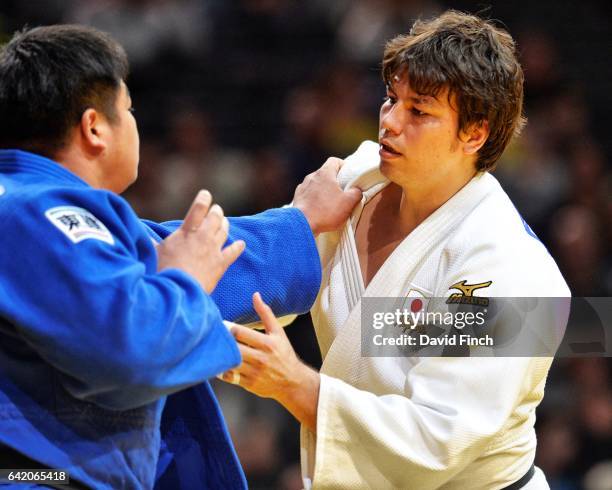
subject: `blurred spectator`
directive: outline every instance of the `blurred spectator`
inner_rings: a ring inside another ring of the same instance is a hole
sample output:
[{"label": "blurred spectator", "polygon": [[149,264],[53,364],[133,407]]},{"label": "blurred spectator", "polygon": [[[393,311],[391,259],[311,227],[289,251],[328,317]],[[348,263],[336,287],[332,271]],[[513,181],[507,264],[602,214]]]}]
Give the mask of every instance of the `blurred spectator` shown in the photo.
[{"label": "blurred spectator", "polygon": [[593,464],[610,458],[612,454],[612,392],[609,385],[600,387],[598,391],[583,394],[579,400],[578,412],[581,424],[580,433],[581,447],[589,449],[582,452],[577,456],[576,471],[579,475],[585,474]]},{"label": "blurred spectator", "polygon": [[378,63],[385,43],[397,34],[406,32],[415,20],[420,17],[428,17],[440,12],[440,7],[437,2],[430,0],[415,0],[408,2],[400,0],[356,0],[345,3],[346,9],[343,13],[337,29],[336,43],[340,58],[350,59],[367,64]]},{"label": "blurred spectator", "polygon": [[606,286],[603,274],[605,273],[604,264],[605,257],[603,247],[606,245],[601,242],[602,234],[598,225],[597,216],[590,209],[580,205],[569,205],[562,208],[552,216],[552,248],[560,268],[574,296],[603,296],[611,294],[605,290]]},{"label": "blurred spectator", "polygon": [[[164,161],[163,149],[161,145],[153,141],[146,141],[146,139],[140,143],[140,161],[138,171],[138,179],[135,184],[129,188],[123,196],[130,201],[130,203],[139,216],[143,218],[161,221],[165,219],[166,213],[164,207],[164,203],[162,187],[162,181],[159,176],[163,169]],[[183,217],[177,214],[176,218]]]},{"label": "blurred spectator", "polygon": [[612,459],[598,464],[597,464],[590,469],[585,476],[584,481],[583,479],[584,490],[608,490],[612,488]]},{"label": "blurred spectator", "polygon": [[[353,152],[360,142],[366,139],[376,140],[378,136],[378,123],[373,114],[366,113],[366,103],[369,99],[369,95],[365,89],[367,88],[365,76],[357,66],[349,64],[336,64],[329,69],[326,75],[326,84],[322,93],[324,114],[322,133],[324,147],[330,154],[343,157]],[[382,100],[382,96],[378,101]]]},{"label": "blurred spectator", "polygon": [[301,468],[299,464],[296,463],[291,465],[284,469],[281,473],[276,487],[280,490],[303,490],[303,482],[301,474]]},{"label": "blurred spectator", "polygon": [[515,204],[525,219],[539,236],[545,236],[545,228],[552,212],[562,199],[567,195],[569,182],[566,167],[566,163],[561,155],[555,153],[551,147],[541,143],[548,140],[542,136],[542,126],[538,126],[537,122],[530,118],[529,123],[520,139],[513,142],[503,155],[495,173],[512,197]]},{"label": "blurred spectator", "polygon": [[134,72],[146,65],[155,62],[159,56],[167,52],[191,54],[207,48],[207,38],[210,33],[209,19],[203,9],[205,2],[197,0],[99,0],[90,2],[75,2],[74,9],[65,17],[65,21],[91,25],[109,33],[125,47]]},{"label": "blurred spectator", "polygon": [[167,134],[169,142],[164,164],[161,174],[162,197],[164,201],[165,213],[168,219],[185,214],[193,198],[200,189],[206,188],[211,192],[215,201],[221,204],[227,214],[238,214],[245,209],[250,197],[252,170],[248,157],[242,152],[236,149],[225,149],[217,146],[214,132],[209,119],[203,112],[192,106],[192,108],[180,110],[170,118]]},{"label": "blurred spectator", "polygon": [[573,477],[569,475],[567,470],[574,461],[580,448],[573,429],[573,425],[568,417],[556,416],[539,425],[538,436],[538,447],[535,464],[544,472],[551,487],[556,490],[567,490],[575,488],[576,483]]},{"label": "blurred spectator", "polygon": [[562,88],[562,76],[559,70],[559,56],[557,44],[549,34],[538,30],[529,29],[522,32],[517,37],[521,58],[521,62],[525,73],[527,89],[525,96],[526,103],[532,108],[540,109],[542,105],[547,105],[552,97],[556,96]]},{"label": "blurred spectator", "polygon": [[243,425],[243,430],[233,434],[237,452],[245,472],[248,476],[250,489],[262,489],[272,488],[275,482],[275,476],[280,470],[279,465],[278,426],[266,418],[258,416],[247,416],[247,420]]},{"label": "blurred spectator", "polygon": [[291,165],[290,169],[292,184],[300,183],[304,176],[316,170],[329,155],[324,147],[324,123],[326,115],[323,93],[314,85],[300,86],[288,94],[284,109],[284,122],[286,126],[283,149]]},{"label": "blurred spectator", "polygon": [[264,148],[257,151],[253,154],[253,168],[254,180],[249,182],[252,186],[253,197],[252,206],[255,211],[262,211],[274,207],[278,207],[291,202],[293,195],[294,188],[290,181],[290,175],[289,164],[283,157],[281,152],[275,148]]}]

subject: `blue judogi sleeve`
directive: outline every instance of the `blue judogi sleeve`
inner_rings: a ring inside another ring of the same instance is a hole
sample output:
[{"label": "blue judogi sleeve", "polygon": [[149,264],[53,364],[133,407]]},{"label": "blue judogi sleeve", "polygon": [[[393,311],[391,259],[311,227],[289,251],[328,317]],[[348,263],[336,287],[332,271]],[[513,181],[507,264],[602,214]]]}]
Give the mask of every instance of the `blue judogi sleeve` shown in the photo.
[{"label": "blue judogi sleeve", "polygon": [[[212,295],[225,319],[238,322],[249,322],[257,319],[252,307],[252,293],[258,290],[277,316],[292,313],[302,313],[309,310],[317,295],[321,278],[320,260],[310,228],[302,212],[293,208],[272,209],[250,217],[230,218],[229,243],[241,238],[246,244],[245,251],[223,276]],[[230,474],[236,482],[226,488],[247,488],[234,448],[224,442],[228,439],[226,426],[210,414],[220,414],[220,409],[208,383],[203,383],[168,397],[162,417],[161,433],[162,445],[155,488],[159,490],[202,488],[212,488],[206,479],[211,476],[201,469],[215,466],[217,474]],[[159,224],[145,221],[153,232],[156,240],[163,239],[178,228],[180,221]],[[223,453],[226,466],[215,463]],[[233,473],[228,472],[231,467],[237,468]]]},{"label": "blue judogi sleeve", "polygon": [[[269,304],[277,316],[295,313],[300,314],[309,311],[318,293],[321,279],[321,265],[314,238],[305,217],[301,211],[295,208],[270,209],[254,216],[229,218],[230,224],[228,243],[241,239],[246,242],[246,250],[228,270],[211,295],[225,319],[240,323],[246,323],[258,320],[252,306],[252,294],[259,290],[265,302]],[[181,222],[175,221],[160,224],[144,220],[145,224],[157,234],[156,239],[163,239],[178,228]]]},{"label": "blue judogi sleeve", "polygon": [[235,341],[222,323],[222,317],[215,303],[191,276],[175,268],[157,273],[157,255],[150,234],[123,199],[111,193],[90,189],[60,188],[35,194],[31,191],[22,201],[15,197],[11,209],[4,209],[4,224],[12,233],[5,235],[6,249],[12,256],[2,258],[3,280],[0,287],[8,301],[5,316],[40,356],[62,373],[62,384],[76,398],[93,402],[105,408],[123,410],[144,405],[169,394],[203,381],[238,364],[241,359]]}]

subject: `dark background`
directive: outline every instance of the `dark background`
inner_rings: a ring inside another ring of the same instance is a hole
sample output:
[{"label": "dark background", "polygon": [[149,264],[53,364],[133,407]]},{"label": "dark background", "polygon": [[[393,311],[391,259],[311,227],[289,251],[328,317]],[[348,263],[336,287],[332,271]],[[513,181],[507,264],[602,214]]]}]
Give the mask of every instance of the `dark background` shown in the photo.
[{"label": "dark background", "polygon": [[[414,19],[454,8],[484,15],[505,25],[517,40],[526,74],[526,113],[530,121],[522,136],[507,149],[496,173],[522,214],[553,254],[575,296],[610,296],[612,291],[611,228],[612,90],[612,2],[603,0],[506,2],[363,0],[97,0],[2,0],[0,7],[0,37],[5,42],[17,28],[56,23],[85,23],[109,32],[125,46],[131,61],[130,86],[141,134],[140,179],[125,195],[142,217],[160,220],[183,217],[197,189],[208,188],[228,214],[249,214],[289,202],[298,183],[331,155],[345,157],[364,139],[376,139],[378,109],[384,92],[378,69],[385,40],[408,31]],[[610,358],[555,360],[538,415],[538,465],[544,470],[553,489],[612,488],[612,463],[612,364]],[[233,386],[215,384],[252,489],[300,489],[298,426],[283,409],[270,400],[260,400]],[[288,331],[300,355],[315,367],[321,362],[308,316],[300,318]]]}]

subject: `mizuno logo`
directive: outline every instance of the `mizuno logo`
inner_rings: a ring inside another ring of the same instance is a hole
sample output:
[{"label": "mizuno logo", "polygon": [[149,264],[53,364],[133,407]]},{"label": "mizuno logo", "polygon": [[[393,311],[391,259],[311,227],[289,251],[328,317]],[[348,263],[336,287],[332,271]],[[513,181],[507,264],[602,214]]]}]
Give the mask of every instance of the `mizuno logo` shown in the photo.
[{"label": "mizuno logo", "polygon": [[488,306],[489,302],[489,298],[477,297],[472,294],[477,290],[488,287],[493,283],[491,281],[475,284],[466,284],[467,280],[463,280],[454,284],[449,287],[449,290],[456,289],[462,292],[458,293],[454,293],[450,295],[446,302],[448,304],[458,303],[461,304],[468,304],[482,306]]}]

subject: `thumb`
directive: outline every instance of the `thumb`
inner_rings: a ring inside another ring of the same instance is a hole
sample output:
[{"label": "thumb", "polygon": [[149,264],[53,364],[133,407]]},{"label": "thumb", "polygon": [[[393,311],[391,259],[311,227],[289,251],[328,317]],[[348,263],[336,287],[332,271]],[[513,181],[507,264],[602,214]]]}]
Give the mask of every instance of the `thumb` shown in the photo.
[{"label": "thumb", "polygon": [[321,170],[332,172],[336,176],[345,162],[341,159],[336,157],[329,157],[326,161],[321,168]]},{"label": "thumb", "polygon": [[237,240],[224,248],[221,252],[223,259],[223,267],[226,271],[237,259],[241,255],[245,248],[245,242],[242,240]]},{"label": "thumb", "polygon": [[266,333],[271,334],[275,333],[281,328],[273,312],[269,306],[265,304],[259,292],[255,292],[253,296],[253,303],[255,310],[259,316],[263,323]]},{"label": "thumb", "polygon": [[362,198],[363,193],[361,189],[354,187],[352,187],[344,191],[344,195],[346,196],[346,199],[351,208],[358,204]]}]

